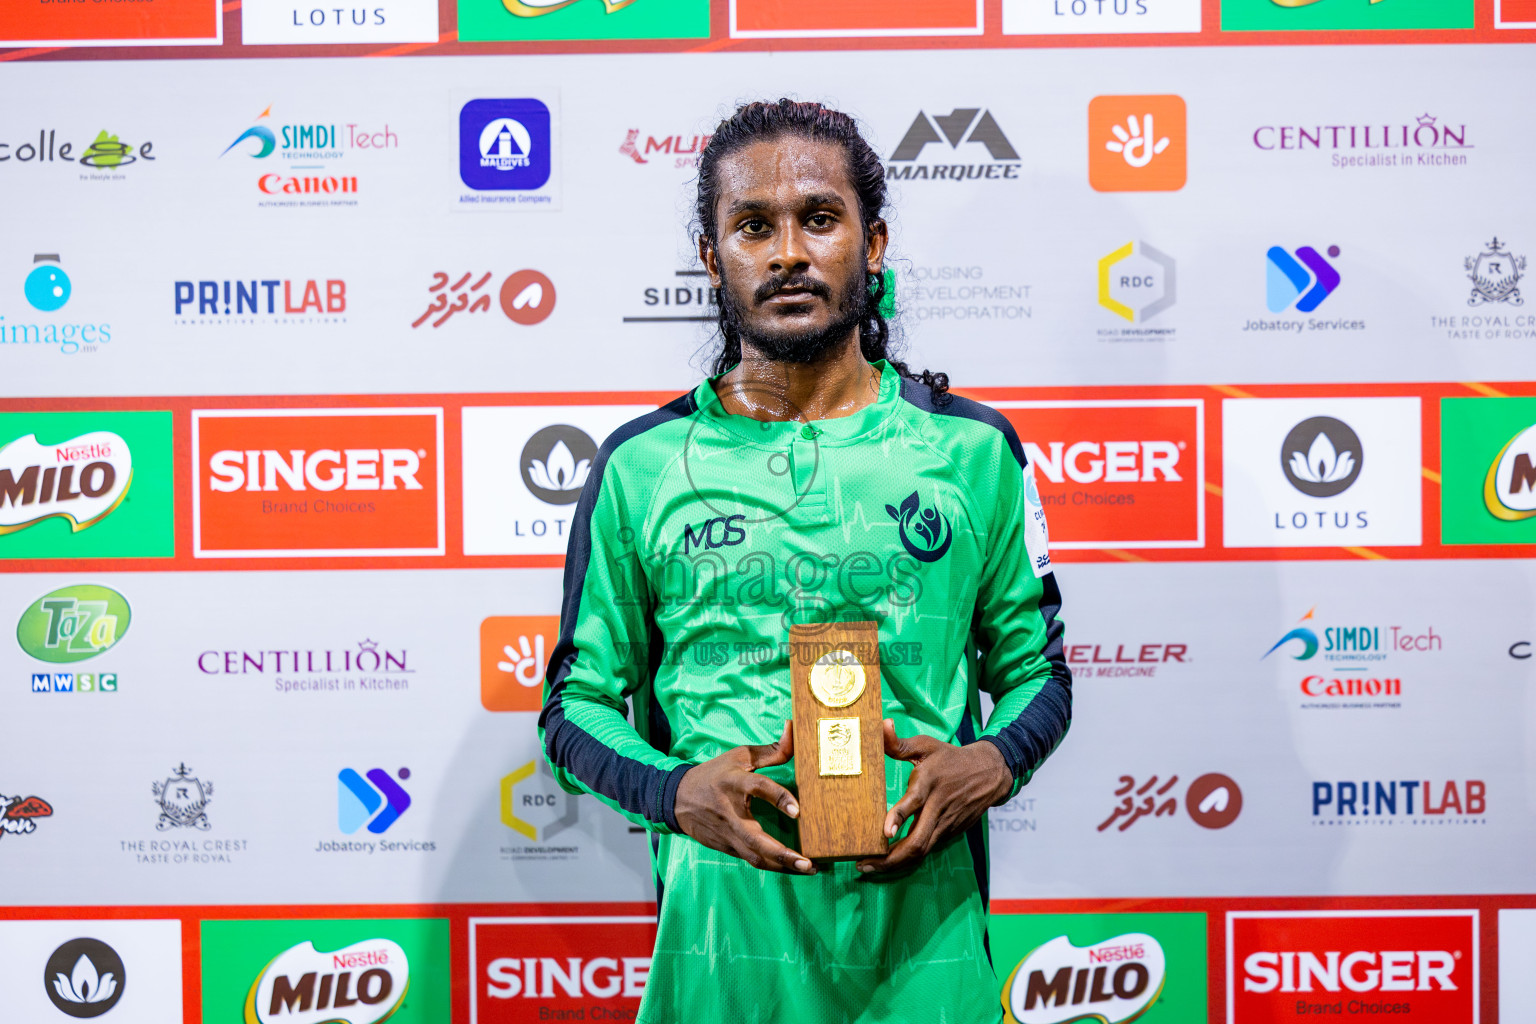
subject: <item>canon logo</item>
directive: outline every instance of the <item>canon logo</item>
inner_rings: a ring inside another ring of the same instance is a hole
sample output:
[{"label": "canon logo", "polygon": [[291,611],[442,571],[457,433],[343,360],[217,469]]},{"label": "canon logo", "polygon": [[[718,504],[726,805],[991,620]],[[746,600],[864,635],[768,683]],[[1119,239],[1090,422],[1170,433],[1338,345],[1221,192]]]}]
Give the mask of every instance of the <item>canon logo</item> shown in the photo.
[{"label": "canon logo", "polygon": [[1289,952],[1254,952],[1244,960],[1243,991],[1256,993],[1325,991],[1337,993],[1345,989],[1358,993],[1382,991],[1454,991],[1458,988],[1451,978],[1457,955],[1447,951],[1405,951],[1382,951],[1324,952],[1321,957],[1311,951]]},{"label": "canon logo", "polygon": [[601,998],[639,998],[643,994],[651,963],[651,957],[597,957],[591,958],[569,957],[562,960],[546,957],[500,957],[490,961],[486,968],[487,983],[486,994],[494,999],[508,999],[516,997],[549,999],[557,997],[557,986],[567,997],[589,996]]},{"label": "canon logo", "polygon": [[417,476],[421,459],[416,451],[402,448],[367,449],[349,448],[344,450],[321,449],[310,452],[291,448],[286,455],[274,450],[221,450],[209,458],[210,488],[218,492],[281,490],[279,479],[292,491],[334,491],[423,490]]},{"label": "canon logo", "polygon": [[1181,456],[1179,444],[1171,441],[1110,441],[1102,443],[1083,440],[1069,445],[1060,441],[1051,441],[1046,444],[1049,455],[1034,443],[1026,441],[1023,445],[1027,459],[1052,483],[1062,484],[1068,479],[1078,483],[1127,483],[1183,480],[1176,469]]}]

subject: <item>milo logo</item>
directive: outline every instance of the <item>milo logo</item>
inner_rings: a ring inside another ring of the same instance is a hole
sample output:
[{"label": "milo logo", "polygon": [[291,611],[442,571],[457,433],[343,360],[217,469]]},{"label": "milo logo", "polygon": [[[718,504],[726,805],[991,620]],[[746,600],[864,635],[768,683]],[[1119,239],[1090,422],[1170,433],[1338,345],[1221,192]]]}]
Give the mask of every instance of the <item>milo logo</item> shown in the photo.
[{"label": "milo logo", "polygon": [[244,1024],[376,1024],[395,1014],[402,1006],[410,981],[409,963],[404,948],[389,939],[375,938],[332,951],[319,951],[311,940],[300,943],[279,954],[257,976],[248,993],[244,1009]]},{"label": "milo logo", "polygon": [[1485,477],[1483,493],[1485,506],[1490,513],[1499,519],[1512,522],[1536,517],[1536,425],[1523,430],[1507,443],[1493,460]]},{"label": "milo logo", "polygon": [[132,461],[128,444],[119,434],[99,429],[56,444],[39,444],[36,434],[28,434],[0,447],[0,534],[15,532],[54,516],[66,519],[76,533],[111,513],[126,496],[132,476]]},{"label": "milo logo", "polygon": [[1143,1016],[1163,991],[1166,974],[1165,954],[1157,939],[1146,933],[1127,933],[1084,947],[1075,947],[1067,936],[1059,936],[1031,951],[1015,969],[1004,987],[1003,998],[1011,1022],[1019,1024],[1066,1024],[1079,1021],[1097,1021],[1106,1024],[1125,1024]]},{"label": "milo logo", "polygon": [[76,585],[56,590],[38,599],[21,616],[17,629],[18,643],[27,654],[41,661],[60,664],[83,661],[104,653],[115,645],[127,631],[131,617],[130,605],[121,594],[109,588],[96,585]]}]

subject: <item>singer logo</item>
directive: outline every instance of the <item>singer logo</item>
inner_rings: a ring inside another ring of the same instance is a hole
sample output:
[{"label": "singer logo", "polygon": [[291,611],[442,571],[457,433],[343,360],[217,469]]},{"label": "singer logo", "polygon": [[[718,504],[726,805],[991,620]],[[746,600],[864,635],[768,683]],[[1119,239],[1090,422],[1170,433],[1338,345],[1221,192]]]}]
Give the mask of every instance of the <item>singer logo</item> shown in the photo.
[{"label": "singer logo", "polygon": [[1472,1024],[1479,1019],[1477,911],[1395,911],[1232,912],[1227,915],[1227,995],[1229,1024],[1265,1024],[1305,1013],[1371,1020],[1387,1014],[1447,1024]]},{"label": "singer logo", "polygon": [[1197,547],[1204,544],[1203,403],[1199,400],[1150,400],[1137,402],[1055,401],[994,403],[1013,424],[1021,440],[1025,456],[1033,468],[1043,507],[1050,522],[1053,549]]},{"label": "singer logo", "polygon": [[480,634],[482,706],[489,711],[540,711],[543,704],[543,687],[545,672],[559,632],[559,616],[492,616],[483,620]]},{"label": "singer logo", "polygon": [[193,412],[194,502],[194,552],[197,557],[427,555],[444,553],[442,409],[203,410]]},{"label": "singer logo", "polygon": [[280,953],[258,976],[247,995],[244,1020],[250,1024],[375,1024],[392,1016],[403,1004],[411,976],[403,947],[390,940],[381,938],[361,942],[330,952],[321,952],[308,940]]},{"label": "singer logo", "polygon": [[520,1024],[553,1020],[634,1020],[648,977],[655,937],[655,917],[532,917],[528,918],[470,918],[471,1024]]}]

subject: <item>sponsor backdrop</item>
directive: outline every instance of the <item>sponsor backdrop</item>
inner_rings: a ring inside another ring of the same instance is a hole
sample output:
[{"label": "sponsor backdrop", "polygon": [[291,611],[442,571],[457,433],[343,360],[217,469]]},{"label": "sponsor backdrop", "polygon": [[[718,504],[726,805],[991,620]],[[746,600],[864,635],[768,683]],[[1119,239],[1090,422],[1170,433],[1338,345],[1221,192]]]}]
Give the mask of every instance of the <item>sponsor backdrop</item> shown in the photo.
[{"label": "sponsor backdrop", "polygon": [[[1020,796],[989,814],[997,1009],[1013,1024],[1350,1021],[1525,1022],[1536,1017],[1536,699],[1536,301],[1532,295],[1536,3],[1526,0],[380,0],[340,7],[297,0],[160,0],[131,4],[9,0],[1,11],[0,242],[0,617],[0,892],[0,984],[7,1020],[347,1024],[632,1019],[646,984],[655,916],[646,835],[550,777],[535,732],[574,507],[604,437],[698,381],[716,306],[687,234],[698,152],[735,100],[790,93],[851,111],[885,162],[892,195],[891,313],[914,366],[936,368],[1014,423],[1033,468],[1062,588],[1077,724]],[[691,651],[727,671],[735,651]]]}]

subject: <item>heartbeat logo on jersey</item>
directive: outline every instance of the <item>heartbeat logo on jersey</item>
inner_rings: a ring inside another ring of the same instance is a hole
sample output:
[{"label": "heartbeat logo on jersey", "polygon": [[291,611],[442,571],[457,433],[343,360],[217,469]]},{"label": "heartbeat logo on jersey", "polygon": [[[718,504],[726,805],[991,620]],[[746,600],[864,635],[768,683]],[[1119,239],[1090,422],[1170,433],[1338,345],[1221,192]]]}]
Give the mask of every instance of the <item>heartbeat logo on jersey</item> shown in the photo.
[{"label": "heartbeat logo on jersey", "polygon": [[934,509],[920,507],[918,492],[914,491],[901,504],[899,508],[886,504],[886,511],[898,523],[900,539],[908,552],[921,562],[933,562],[943,557],[948,550],[952,539],[952,528],[946,516]]}]

